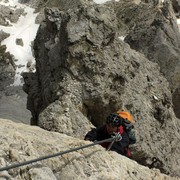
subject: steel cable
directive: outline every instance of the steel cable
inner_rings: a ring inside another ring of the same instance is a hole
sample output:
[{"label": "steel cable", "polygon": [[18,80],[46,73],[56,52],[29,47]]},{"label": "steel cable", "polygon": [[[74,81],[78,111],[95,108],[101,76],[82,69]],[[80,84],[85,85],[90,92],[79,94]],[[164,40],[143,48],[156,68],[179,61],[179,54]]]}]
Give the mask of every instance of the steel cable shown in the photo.
[{"label": "steel cable", "polygon": [[99,144],[106,142],[113,142],[116,138],[117,137],[113,137],[111,138],[99,141],[96,141],[90,144],[78,147],[72,149],[57,153],[45,156],[44,156],[34,159],[27,161],[22,162],[14,164],[11,164],[11,165],[0,168],[0,171],[10,170],[11,169],[26,165],[39,161],[40,161],[51,158],[58,156],[61,156],[68,153],[82,149],[93,146]]}]

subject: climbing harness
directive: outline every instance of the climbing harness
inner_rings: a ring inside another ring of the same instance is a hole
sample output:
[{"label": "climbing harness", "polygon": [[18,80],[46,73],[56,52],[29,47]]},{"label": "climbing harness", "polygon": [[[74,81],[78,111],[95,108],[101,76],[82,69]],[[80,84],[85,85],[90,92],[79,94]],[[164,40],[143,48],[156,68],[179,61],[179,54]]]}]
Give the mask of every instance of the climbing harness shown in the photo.
[{"label": "climbing harness", "polygon": [[[114,142],[110,144],[113,144],[115,142],[118,137],[114,136],[112,137],[111,138],[99,141],[96,141],[90,144],[78,147],[72,149],[57,153],[45,156],[44,156],[34,159],[28,161],[20,162],[22,163],[11,164],[11,165],[0,168],[0,172],[3,171],[8,170],[22,166],[37,162],[38,161],[40,161],[51,158],[58,156],[61,156],[68,153],[82,149],[93,146],[99,144],[106,142]],[[111,146],[110,148],[107,150],[110,150]]]}]

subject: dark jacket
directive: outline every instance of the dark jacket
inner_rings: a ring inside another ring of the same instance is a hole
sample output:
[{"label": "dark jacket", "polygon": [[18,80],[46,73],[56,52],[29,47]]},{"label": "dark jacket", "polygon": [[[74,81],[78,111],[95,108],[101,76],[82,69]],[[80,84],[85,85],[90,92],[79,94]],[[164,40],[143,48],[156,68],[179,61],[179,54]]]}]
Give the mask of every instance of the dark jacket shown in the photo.
[{"label": "dark jacket", "polygon": [[[106,129],[106,125],[101,126],[103,127],[98,128],[94,128],[86,134],[85,139],[86,140],[94,141],[96,140],[98,141],[106,139],[111,138],[111,135],[108,134]],[[125,156],[127,155],[127,151],[126,153],[129,143],[129,139],[128,135],[124,130],[121,135],[122,137],[121,141],[115,142],[114,143],[111,148],[111,150],[115,151],[120,154]],[[101,144],[103,147],[108,148],[108,147],[110,143],[111,142],[109,142]],[[121,128],[123,128],[122,125]]]}]

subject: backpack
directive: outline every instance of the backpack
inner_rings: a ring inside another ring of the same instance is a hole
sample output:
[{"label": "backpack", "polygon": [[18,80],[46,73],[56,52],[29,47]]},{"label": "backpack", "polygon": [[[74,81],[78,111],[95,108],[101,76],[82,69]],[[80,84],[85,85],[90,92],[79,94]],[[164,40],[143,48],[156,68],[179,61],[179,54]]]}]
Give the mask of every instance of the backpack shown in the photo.
[{"label": "backpack", "polygon": [[[127,157],[131,158],[131,152],[129,148],[129,146],[128,146],[126,147],[125,147],[124,151],[124,155]],[[122,135],[124,131],[124,126],[122,124],[119,129],[119,133]]]},{"label": "backpack", "polygon": [[136,139],[135,134],[133,130],[134,126],[134,122],[133,118],[129,112],[125,111],[118,111],[117,113],[123,120],[123,125],[124,129],[127,133],[129,137],[129,144],[134,144],[136,143]]}]

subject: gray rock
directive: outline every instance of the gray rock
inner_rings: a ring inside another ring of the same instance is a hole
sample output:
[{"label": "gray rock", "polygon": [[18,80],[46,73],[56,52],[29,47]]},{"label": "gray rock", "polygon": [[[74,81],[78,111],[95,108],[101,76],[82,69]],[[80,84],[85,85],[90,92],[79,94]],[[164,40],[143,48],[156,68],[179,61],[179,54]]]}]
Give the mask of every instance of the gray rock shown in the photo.
[{"label": "gray rock", "polygon": [[[113,180],[126,179],[132,180],[137,179],[145,179],[178,180],[179,178],[169,176],[160,173],[160,171],[156,169],[152,169],[139,165],[138,163],[116,153],[111,151],[107,151],[99,145],[83,149],[66,154],[30,164],[6,171],[0,172],[0,178],[3,178],[17,180],[21,179],[22,180],[30,179],[37,180],[45,180],[66,179],[71,180],[75,179],[84,180],[90,180],[113,179]],[[0,157],[1,155],[0,164],[2,168],[13,163],[23,162],[58,153],[74,148],[90,144],[90,142],[78,139],[59,133],[46,131],[36,126],[30,126],[19,123],[15,123],[6,119],[0,119],[1,124],[0,129]]]},{"label": "gray rock", "polygon": [[[42,23],[34,46],[37,63],[36,68],[36,73],[24,73],[25,84],[24,89],[28,94],[27,106],[33,116],[31,123],[51,131],[55,131],[83,139],[84,134],[94,125],[99,126],[104,122],[108,113],[124,107],[131,111],[136,122],[137,145],[131,147],[134,160],[151,168],[157,168],[166,173],[179,176],[179,158],[180,150],[179,142],[180,122],[174,115],[172,103],[179,103],[178,96],[179,71],[178,67],[179,47],[179,40],[178,31],[173,12],[168,4],[154,7],[137,1],[131,1],[109,2],[104,5],[89,6],[93,1],[46,1],[36,1],[21,2],[31,4],[37,11],[42,10],[46,7],[57,7],[61,9],[46,9],[45,17],[43,12],[37,21]],[[46,163],[42,168],[34,167],[23,175],[17,172],[13,172],[17,179],[40,178],[44,176],[60,179],[68,178],[97,179],[119,179],[119,166],[113,167],[116,163],[111,157],[104,167],[104,159],[108,158],[100,152],[92,157],[92,161],[81,156],[84,161],[76,160],[67,163],[72,156],[68,157],[68,161],[53,161],[46,170]],[[32,148],[31,143],[27,144],[28,138],[24,140],[24,129],[22,135],[16,134],[10,135],[18,130],[10,130],[11,124],[4,125],[0,132],[4,135],[8,134],[9,139],[3,136],[1,144],[4,145],[1,149],[2,164],[8,162],[24,160],[29,153],[31,158],[36,157],[37,151],[42,141],[43,134],[40,134],[40,141],[33,128],[33,135],[30,139],[35,141],[36,148]],[[13,63],[13,57],[3,51],[0,55],[0,89],[0,97],[5,95],[14,96],[14,89],[6,89],[8,85],[12,83],[16,67]],[[123,171],[125,175],[124,179],[140,179],[145,177],[161,179],[170,177],[162,175],[157,171],[150,170],[133,163],[133,172]],[[16,22],[23,11],[21,8],[16,11],[1,6],[0,24],[5,25],[10,25],[4,16],[11,22]],[[168,82],[160,73],[157,58],[161,57],[161,72],[168,75],[172,72],[167,78],[175,80],[171,86],[175,87],[172,100]],[[142,49],[131,50],[132,45],[128,40],[131,36],[136,39],[141,39]],[[173,64],[163,71],[163,67],[171,63],[170,59],[165,60],[164,51],[171,54]],[[53,143],[45,149],[41,149],[37,152],[52,152]],[[57,137],[62,141],[55,141],[64,146],[66,135]],[[119,162],[124,162],[124,158],[113,156]],[[120,36],[126,37],[126,42],[118,40]],[[47,145],[50,134],[47,134],[44,141]],[[113,168],[113,173],[106,172],[109,167]],[[154,53],[149,46],[159,50]],[[67,142],[76,142],[77,138],[71,141],[67,138]],[[162,43],[165,38],[168,43]],[[143,37],[147,32],[147,38]],[[5,156],[9,153],[9,159]],[[19,96],[15,97],[19,101]],[[28,132],[27,127],[23,126]],[[150,56],[146,56],[150,52]],[[92,153],[91,149],[88,153]]]},{"label": "gray rock", "polygon": [[180,1],[176,0],[172,0],[172,5],[177,18],[180,18]]},{"label": "gray rock", "polygon": [[5,32],[2,30],[0,30],[0,42],[7,38],[10,34]]},{"label": "gray rock", "polygon": [[93,4],[93,0],[57,0],[59,1],[55,0],[48,1],[40,0],[41,1],[37,0],[21,0],[20,3],[25,3],[36,9],[38,11],[40,11],[46,7],[53,7],[60,8],[62,10],[68,9],[77,8],[78,6],[85,5]]},{"label": "gray rock", "polygon": [[57,179],[50,168],[46,167],[41,167],[43,168],[31,168],[29,171],[30,178],[36,180],[45,180],[43,179],[50,180],[57,180]]},{"label": "gray rock", "polygon": [[16,67],[14,62],[13,59],[13,57],[9,54],[11,53],[6,52],[6,46],[4,45],[2,46],[0,46],[0,82],[1,86],[0,86],[1,88],[5,87],[13,82],[14,74],[15,76],[15,71]]},{"label": "gray rock", "polygon": [[2,25],[7,26],[11,24],[7,21],[10,21],[12,23],[16,23],[21,15],[23,15],[24,11],[22,8],[16,8],[15,10],[10,7],[2,5],[0,5],[0,25]]},{"label": "gray rock", "polygon": [[14,62],[15,60],[13,56],[8,52],[6,52],[6,46],[4,46],[6,45],[0,46],[0,117],[3,118],[7,118],[12,120],[16,122],[30,123],[31,113],[26,108],[27,94],[22,90],[22,86],[20,87],[15,87],[10,85],[13,85],[16,68],[16,66]]},{"label": "gray rock", "polygon": [[[142,53],[150,60],[159,64],[160,70],[167,79],[169,83],[172,92],[174,108],[175,113],[178,118],[180,118],[180,114],[178,109],[180,108],[180,94],[179,96],[180,82],[180,36],[179,29],[177,25],[176,18],[172,6],[169,1],[165,1],[162,6],[157,8],[151,7],[147,4],[142,3],[138,5],[131,2],[131,1],[123,2],[116,3],[114,7],[120,22],[124,22],[129,28],[129,32],[127,32],[125,40],[133,49]],[[127,3],[128,2],[128,6],[131,6],[131,9],[125,8],[123,4]]]},{"label": "gray rock", "polygon": [[[57,9],[46,9],[45,14],[46,20],[40,26],[34,45],[34,49],[36,61],[36,73],[28,73],[24,74],[25,83],[24,88],[28,95],[28,108],[32,113],[33,117],[32,122],[48,130],[60,132],[71,136],[83,138],[85,131],[90,129],[90,122],[96,126],[103,124],[106,118],[109,113],[125,107],[133,114],[136,124],[136,131],[138,142],[135,146],[131,147],[134,153],[134,159],[140,163],[150,167],[155,167],[166,173],[173,175],[179,175],[179,161],[177,158],[180,153],[179,138],[179,121],[175,116],[172,107],[172,99],[167,80],[162,76],[158,64],[150,61],[141,53],[131,49],[129,45],[118,38],[121,35],[126,35],[131,32],[125,32],[127,26],[121,19],[117,19],[117,13],[113,11],[112,5],[108,3],[104,5],[83,6],[77,9],[71,9],[67,11],[61,11]],[[122,3],[121,9],[125,9],[126,5]],[[122,31],[119,22],[123,23]],[[129,26],[135,26],[130,21]],[[131,6],[127,9],[132,12]]]},{"label": "gray rock", "polygon": [[23,39],[21,38],[17,38],[16,40],[16,44],[22,46],[24,46]]}]

